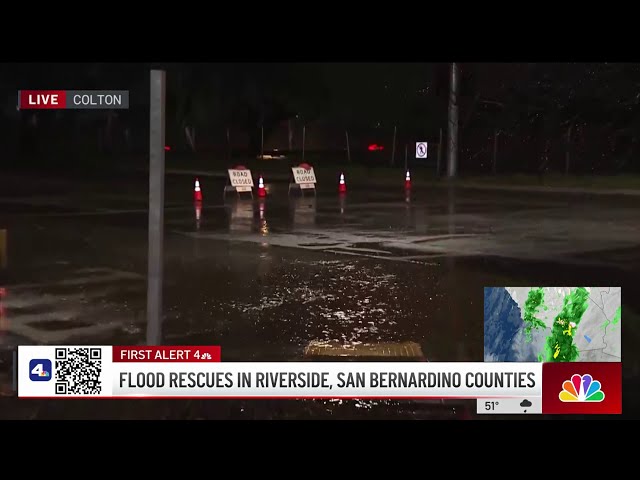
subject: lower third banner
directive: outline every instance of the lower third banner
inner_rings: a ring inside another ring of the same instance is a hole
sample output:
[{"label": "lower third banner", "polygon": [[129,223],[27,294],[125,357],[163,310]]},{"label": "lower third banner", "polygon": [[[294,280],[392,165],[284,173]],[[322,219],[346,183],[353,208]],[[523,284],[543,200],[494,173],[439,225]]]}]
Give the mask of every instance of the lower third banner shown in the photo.
[{"label": "lower third banner", "polygon": [[79,397],[157,398],[176,397],[223,398],[376,398],[384,399],[451,398],[483,398],[542,397],[542,363],[386,362],[285,362],[281,363],[253,362],[220,362],[220,348],[213,346],[114,347],[110,346],[20,346],[18,352],[18,396],[23,397]]}]

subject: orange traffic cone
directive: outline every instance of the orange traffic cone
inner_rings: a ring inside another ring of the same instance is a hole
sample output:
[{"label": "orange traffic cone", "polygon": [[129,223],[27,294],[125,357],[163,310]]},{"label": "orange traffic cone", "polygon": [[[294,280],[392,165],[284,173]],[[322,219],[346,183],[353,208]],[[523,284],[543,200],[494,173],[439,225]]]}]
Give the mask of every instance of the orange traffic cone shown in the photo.
[{"label": "orange traffic cone", "polygon": [[410,173],[407,169],[405,180],[405,189],[407,190],[411,189],[411,182]]},{"label": "orange traffic cone", "polygon": [[202,194],[199,181],[196,177],[195,181],[194,194],[194,200],[197,202],[202,201]]},{"label": "orange traffic cone", "polygon": [[266,197],[266,188],[265,188],[263,179],[262,174],[259,178],[258,187],[258,197]]},{"label": "orange traffic cone", "polygon": [[339,193],[346,193],[347,189],[346,188],[345,178],[343,173],[340,174],[339,185]]}]

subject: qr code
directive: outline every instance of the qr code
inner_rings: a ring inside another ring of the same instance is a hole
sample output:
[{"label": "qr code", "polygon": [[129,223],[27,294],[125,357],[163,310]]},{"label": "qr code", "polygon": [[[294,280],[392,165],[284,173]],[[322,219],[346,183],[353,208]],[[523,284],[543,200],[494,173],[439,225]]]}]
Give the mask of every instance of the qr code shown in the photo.
[{"label": "qr code", "polygon": [[55,348],[55,395],[100,395],[102,388],[100,377],[102,368],[101,348],[79,347],[72,347],[68,348]]}]

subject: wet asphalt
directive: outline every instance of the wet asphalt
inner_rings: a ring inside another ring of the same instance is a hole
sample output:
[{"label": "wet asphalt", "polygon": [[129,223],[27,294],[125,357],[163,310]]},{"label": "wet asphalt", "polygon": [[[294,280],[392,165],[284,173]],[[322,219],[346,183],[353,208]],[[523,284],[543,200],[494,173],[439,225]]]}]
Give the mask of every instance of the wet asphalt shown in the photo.
[{"label": "wet asphalt", "polygon": [[[636,286],[640,262],[640,208],[636,198],[461,190],[447,187],[414,189],[408,194],[399,187],[350,187],[343,197],[331,186],[320,186],[316,196],[288,195],[286,182],[270,184],[267,199],[223,197],[223,180],[201,178],[204,200],[200,207],[193,204],[193,178],[168,174],[166,188],[163,340],[167,344],[221,344],[223,361],[302,361],[306,345],[319,341],[353,345],[410,342],[418,343],[428,361],[483,361],[483,286],[577,285],[621,286],[624,310],[623,361],[625,380],[635,382],[640,364],[632,346],[639,340],[640,287]],[[87,402],[15,400],[10,391],[11,350],[18,344],[137,344],[146,342],[147,196],[146,177],[84,182],[34,180],[27,190],[19,181],[4,182],[0,196],[0,228],[7,231],[7,255],[0,273],[0,284],[5,290],[0,328],[0,418],[321,418],[475,418],[475,402],[450,403],[289,401],[115,401]],[[638,400],[637,389],[631,387],[624,392],[625,407]]]}]

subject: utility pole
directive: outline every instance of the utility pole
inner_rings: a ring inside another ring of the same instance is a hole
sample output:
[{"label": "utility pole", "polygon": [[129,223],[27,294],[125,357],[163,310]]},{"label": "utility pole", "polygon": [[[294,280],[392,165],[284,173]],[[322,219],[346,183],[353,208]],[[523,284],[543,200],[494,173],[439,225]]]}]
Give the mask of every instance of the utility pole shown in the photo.
[{"label": "utility pole", "polygon": [[495,175],[497,174],[497,166],[498,144],[498,140],[500,132],[498,129],[495,129],[494,134],[493,158],[492,165],[492,174]]},{"label": "utility pole", "polygon": [[147,345],[161,345],[162,339],[163,295],[163,257],[164,210],[165,144],[166,87],[166,73],[162,70],[152,70],[150,74],[150,135],[149,203],[148,260],[147,315]]},{"label": "utility pole", "polygon": [[436,175],[437,178],[441,177],[440,176],[441,168],[441,164],[443,148],[443,130],[441,127],[439,130],[439,139],[437,151]]},{"label": "utility pole", "polygon": [[565,165],[565,175],[569,175],[570,169],[571,146],[571,141],[572,125],[569,125],[567,133],[566,142]]},{"label": "utility pole", "polygon": [[457,103],[458,99],[458,80],[459,82],[458,65],[452,62],[450,73],[450,90],[449,97],[448,120],[448,152],[447,173],[449,178],[455,178],[457,175],[458,151],[458,107]]},{"label": "utility pole", "polygon": [[397,126],[394,126],[393,141],[392,147],[391,166],[393,167],[395,163],[396,140],[397,130]]}]

